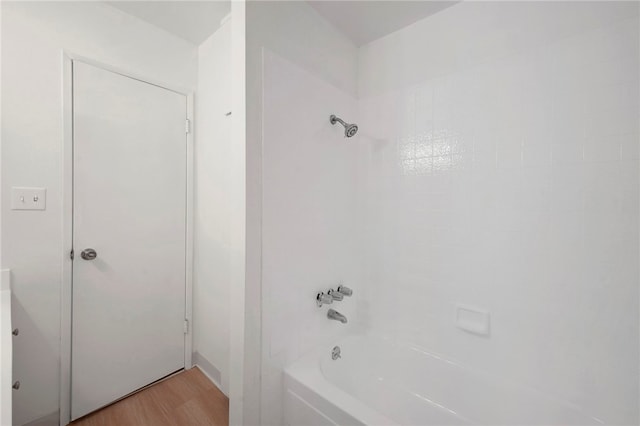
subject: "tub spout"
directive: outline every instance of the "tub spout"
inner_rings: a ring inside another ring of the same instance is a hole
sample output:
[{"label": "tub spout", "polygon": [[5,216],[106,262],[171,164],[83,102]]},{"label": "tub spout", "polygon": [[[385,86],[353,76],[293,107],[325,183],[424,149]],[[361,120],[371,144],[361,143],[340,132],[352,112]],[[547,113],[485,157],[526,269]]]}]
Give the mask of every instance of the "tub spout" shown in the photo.
[{"label": "tub spout", "polygon": [[347,323],[347,319],[345,316],[338,312],[333,309],[329,309],[327,313],[327,318],[339,321],[344,324],[345,323]]}]

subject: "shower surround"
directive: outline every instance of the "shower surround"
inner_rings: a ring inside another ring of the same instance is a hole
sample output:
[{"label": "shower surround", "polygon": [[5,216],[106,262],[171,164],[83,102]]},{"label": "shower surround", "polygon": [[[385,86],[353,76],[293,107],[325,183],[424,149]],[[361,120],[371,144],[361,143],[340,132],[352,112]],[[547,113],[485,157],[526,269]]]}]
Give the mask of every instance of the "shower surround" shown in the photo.
[{"label": "shower surround", "polygon": [[[249,34],[248,58],[260,64],[259,89],[262,109],[253,116],[261,129],[260,143],[248,147],[249,153],[260,158],[261,240],[261,423],[283,424],[283,370],[318,353],[322,363],[331,362],[331,349],[347,335],[375,335],[394,347],[411,347],[498,382],[514,383],[554,403],[547,404],[545,424],[565,424],[568,418],[554,414],[555,406],[570,407],[576,418],[609,424],[638,424],[638,208],[639,28],[637,3],[593,2],[463,2],[358,49],[305,4],[263,2],[248,6],[247,29],[254,19],[260,28]],[[469,306],[490,322],[485,333],[472,333],[457,326],[457,305]],[[353,297],[318,309],[314,295],[342,283],[354,289]],[[416,376],[425,381],[446,375],[445,363],[433,373],[401,363],[402,373],[385,379]],[[358,134],[349,139],[326,118],[333,113],[359,125]],[[490,409],[481,416],[472,410],[457,413],[474,425],[493,418]],[[348,317],[347,325],[326,319],[326,310],[331,307]],[[430,389],[412,386],[410,380],[404,384],[424,398],[434,399]],[[490,401],[503,398],[488,385],[483,395]],[[535,424],[537,420],[526,416],[526,402],[518,421]],[[341,369],[346,381],[356,378],[354,371]],[[454,398],[444,408],[466,407]],[[395,373],[373,369],[370,374],[382,376]],[[425,418],[423,424],[438,422],[437,418]]]},{"label": "shower surround", "polygon": [[[427,349],[469,367],[526,384],[557,399],[570,402],[608,424],[638,423],[638,257],[638,131],[639,65],[638,4],[508,3],[461,4],[360,49],[359,115],[362,133],[374,137],[360,141],[368,154],[368,167],[362,183],[367,192],[365,241],[368,257],[363,279],[370,290],[369,330]],[[490,336],[476,336],[455,328],[454,309],[457,302],[476,306],[491,313]],[[443,28],[470,27],[493,21],[495,28],[482,27],[468,39],[462,34],[438,36]],[[399,52],[419,51],[422,40],[438,39],[438,46],[423,46],[420,55],[405,56]]]}]

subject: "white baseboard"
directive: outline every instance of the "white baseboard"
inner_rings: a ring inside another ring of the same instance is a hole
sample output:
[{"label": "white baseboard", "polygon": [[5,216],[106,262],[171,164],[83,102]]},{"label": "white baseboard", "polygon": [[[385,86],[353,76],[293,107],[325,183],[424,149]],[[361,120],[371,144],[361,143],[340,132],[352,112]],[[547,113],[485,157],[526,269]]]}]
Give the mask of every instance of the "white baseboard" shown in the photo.
[{"label": "white baseboard", "polygon": [[38,419],[32,421],[22,426],[58,426],[60,421],[59,412],[57,411]]},{"label": "white baseboard", "polygon": [[228,397],[228,391],[222,387],[221,382],[221,372],[206,358],[197,351],[193,353],[193,364],[199,368],[216,386],[220,390]]}]

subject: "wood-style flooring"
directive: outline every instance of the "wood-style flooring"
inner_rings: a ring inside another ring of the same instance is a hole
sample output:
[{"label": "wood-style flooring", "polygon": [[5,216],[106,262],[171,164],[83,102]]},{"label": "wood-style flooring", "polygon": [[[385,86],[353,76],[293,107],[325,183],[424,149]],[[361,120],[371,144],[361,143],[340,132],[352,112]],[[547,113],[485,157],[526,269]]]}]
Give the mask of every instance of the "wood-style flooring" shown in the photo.
[{"label": "wood-style flooring", "polygon": [[227,426],[229,401],[227,397],[196,367],[189,370],[181,372],[128,397],[71,423],[70,426],[193,426],[199,425]]}]

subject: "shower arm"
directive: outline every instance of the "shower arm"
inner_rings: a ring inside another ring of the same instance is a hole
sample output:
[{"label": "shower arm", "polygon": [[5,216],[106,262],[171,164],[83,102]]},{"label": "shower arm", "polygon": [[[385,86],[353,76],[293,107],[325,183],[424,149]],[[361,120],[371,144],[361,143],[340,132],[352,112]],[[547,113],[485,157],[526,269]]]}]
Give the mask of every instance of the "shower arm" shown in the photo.
[{"label": "shower arm", "polygon": [[331,124],[335,124],[337,122],[341,123],[345,128],[347,125],[347,123],[338,117],[334,115],[333,114],[330,118],[330,120]]}]

